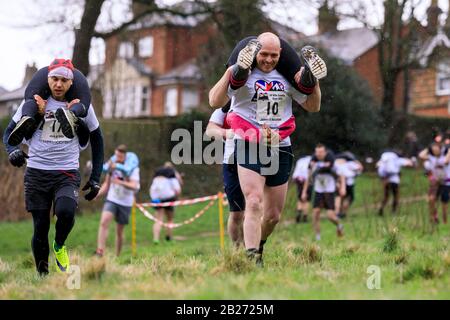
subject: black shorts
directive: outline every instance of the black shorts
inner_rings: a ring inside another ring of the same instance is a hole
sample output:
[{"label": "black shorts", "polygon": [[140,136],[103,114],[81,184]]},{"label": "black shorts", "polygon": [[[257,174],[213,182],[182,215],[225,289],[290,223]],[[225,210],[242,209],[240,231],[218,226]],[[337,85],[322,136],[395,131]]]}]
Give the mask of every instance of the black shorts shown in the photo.
[{"label": "black shorts", "polygon": [[330,193],[321,193],[315,192],[314,196],[313,207],[314,208],[319,208],[329,210],[334,210],[335,208],[335,194],[334,192]]},{"label": "black shorts", "polygon": [[[305,181],[300,181],[296,180],[297,190],[297,197],[300,202],[304,186]],[[307,189],[307,202],[309,202],[311,200],[312,196],[313,185],[311,184],[310,183]]]},{"label": "black shorts", "polygon": [[[293,164],[293,158],[294,158],[291,146],[271,148],[264,147],[260,150],[261,144],[257,144],[242,140],[235,140],[235,150],[234,154],[236,162],[240,166],[255,172],[266,178],[265,184],[270,187],[273,187],[285,184],[289,179]],[[260,156],[259,152],[263,153],[264,157]]]},{"label": "black shorts", "polygon": [[448,203],[450,199],[450,194],[449,196],[450,190],[450,186],[442,185],[441,185],[438,187],[437,196],[439,198],[442,203]]},{"label": "black shorts", "polygon": [[[175,197],[170,198],[158,201],[157,203],[163,203],[172,202],[177,200],[177,199],[176,195]],[[174,207],[172,206],[166,206],[162,207],[155,207],[155,209],[165,209],[169,211],[174,211]]]},{"label": "black shorts", "polygon": [[52,203],[56,203],[57,199],[63,197],[67,197],[73,199],[78,204],[79,191],[81,180],[79,170],[45,170],[30,168],[26,168],[24,179],[26,211],[43,210],[50,210],[52,206]]},{"label": "black shorts", "polygon": [[346,185],[346,194],[345,199],[348,199],[350,204],[352,204],[354,200],[354,185],[348,186],[350,185]]},{"label": "black shorts", "polygon": [[387,184],[385,188],[386,188],[388,192],[391,191],[392,191],[392,193],[396,194],[398,192],[399,184],[397,183],[390,182],[388,183]]},{"label": "black shorts", "polygon": [[245,211],[245,199],[240,186],[239,181],[237,169],[237,164],[223,164],[223,175],[224,189],[228,200],[230,213],[231,212]]}]

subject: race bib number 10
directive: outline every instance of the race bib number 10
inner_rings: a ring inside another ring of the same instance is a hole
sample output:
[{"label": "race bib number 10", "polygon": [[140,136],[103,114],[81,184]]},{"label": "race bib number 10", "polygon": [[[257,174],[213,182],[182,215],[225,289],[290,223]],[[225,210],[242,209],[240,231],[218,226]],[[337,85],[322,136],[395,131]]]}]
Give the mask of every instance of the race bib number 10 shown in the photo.
[{"label": "race bib number 10", "polygon": [[281,121],[284,114],[285,107],[286,101],[286,97],[285,92],[281,91],[270,91],[266,92],[259,92],[257,95],[257,122],[270,124],[273,123],[277,123]]}]

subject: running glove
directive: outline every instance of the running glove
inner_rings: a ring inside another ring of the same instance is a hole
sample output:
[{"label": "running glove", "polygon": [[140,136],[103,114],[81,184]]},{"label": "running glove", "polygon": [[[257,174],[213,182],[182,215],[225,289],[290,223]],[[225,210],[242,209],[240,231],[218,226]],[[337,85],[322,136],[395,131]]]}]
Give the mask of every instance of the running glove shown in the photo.
[{"label": "running glove", "polygon": [[99,193],[100,187],[99,183],[95,182],[97,181],[89,180],[82,189],[82,191],[90,190],[89,191],[89,192],[85,194],[84,198],[89,201],[93,200],[97,195]]},{"label": "running glove", "polygon": [[8,157],[9,161],[12,165],[16,167],[20,167],[24,165],[26,163],[26,159],[30,157],[23,151],[19,149],[16,149],[10,153]]}]

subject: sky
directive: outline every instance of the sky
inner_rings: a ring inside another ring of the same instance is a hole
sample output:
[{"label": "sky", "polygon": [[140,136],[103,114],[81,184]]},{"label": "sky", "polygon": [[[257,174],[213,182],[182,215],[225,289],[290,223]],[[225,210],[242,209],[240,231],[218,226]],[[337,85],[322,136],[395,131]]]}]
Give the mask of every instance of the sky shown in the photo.
[{"label": "sky", "polygon": [[[36,63],[38,68],[48,65],[54,57],[70,58],[74,39],[73,32],[57,24],[42,24],[46,19],[51,18],[58,19],[58,12],[62,12],[71,27],[76,26],[81,16],[81,11],[84,1],[80,0],[72,0],[68,1],[58,0],[49,1],[45,0],[0,0],[0,42],[1,46],[0,61],[0,86],[10,91],[21,86],[26,64]],[[311,0],[311,5],[298,6],[298,0],[273,1],[267,9],[270,17],[288,25],[308,35],[317,33],[317,6],[318,0]],[[108,25],[109,21],[117,22],[126,18],[127,0],[115,0],[105,4],[102,10],[102,15],[98,27],[101,28]],[[104,61],[104,45],[102,40],[97,39],[92,42],[93,48],[90,53],[90,64],[98,64]],[[369,16],[373,25],[377,24],[382,13],[381,6],[382,0],[352,0],[352,3],[358,2],[368,4],[373,2]],[[420,20],[424,20],[426,16],[425,12],[432,0],[415,0],[419,5],[415,12]],[[351,19],[345,19],[338,24],[339,30],[362,25],[358,22]],[[328,2],[335,2],[340,10],[344,12],[349,9],[347,4],[350,0],[331,0]],[[448,0],[439,0],[438,4],[444,12],[440,19],[445,19],[448,8]],[[159,0],[164,3],[171,4],[178,0]],[[303,0],[304,4],[309,0]],[[280,5],[283,1],[285,5]]]}]

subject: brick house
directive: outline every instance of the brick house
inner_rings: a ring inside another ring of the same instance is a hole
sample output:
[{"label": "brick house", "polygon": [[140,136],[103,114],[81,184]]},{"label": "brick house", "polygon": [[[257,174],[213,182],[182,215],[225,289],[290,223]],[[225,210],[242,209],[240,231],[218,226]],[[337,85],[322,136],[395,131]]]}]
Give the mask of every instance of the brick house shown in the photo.
[{"label": "brick house", "polygon": [[[202,84],[196,60],[205,44],[218,32],[216,26],[207,15],[190,16],[185,18],[168,14],[155,14],[146,17],[119,35],[110,38],[106,41],[104,73],[102,80],[102,91],[104,99],[103,116],[107,118],[120,117],[137,117],[171,115],[177,115],[207,103],[207,89]],[[270,21],[269,30],[274,31],[290,41],[297,39],[305,35],[274,21]],[[191,6],[192,2],[186,1],[180,5]],[[184,9],[189,10],[189,6]]]},{"label": "brick house", "polygon": [[[398,76],[394,102],[395,108],[399,110],[403,108],[410,113],[426,116],[450,117],[450,18],[448,16],[444,27],[439,25],[439,16],[443,11],[437,6],[437,1],[433,0],[427,11],[427,26],[422,26],[419,22],[415,21],[418,25],[418,35],[417,39],[418,53],[416,58],[417,63],[410,69],[407,78],[403,72]],[[302,41],[315,43],[332,55],[340,59],[350,66],[367,81],[377,102],[381,103],[383,92],[383,87],[379,63],[379,53],[378,48],[379,38],[376,32],[365,27],[342,30],[337,30],[338,18],[333,8],[328,8],[326,0],[324,5],[319,9],[319,31],[317,35],[307,37]]]}]

